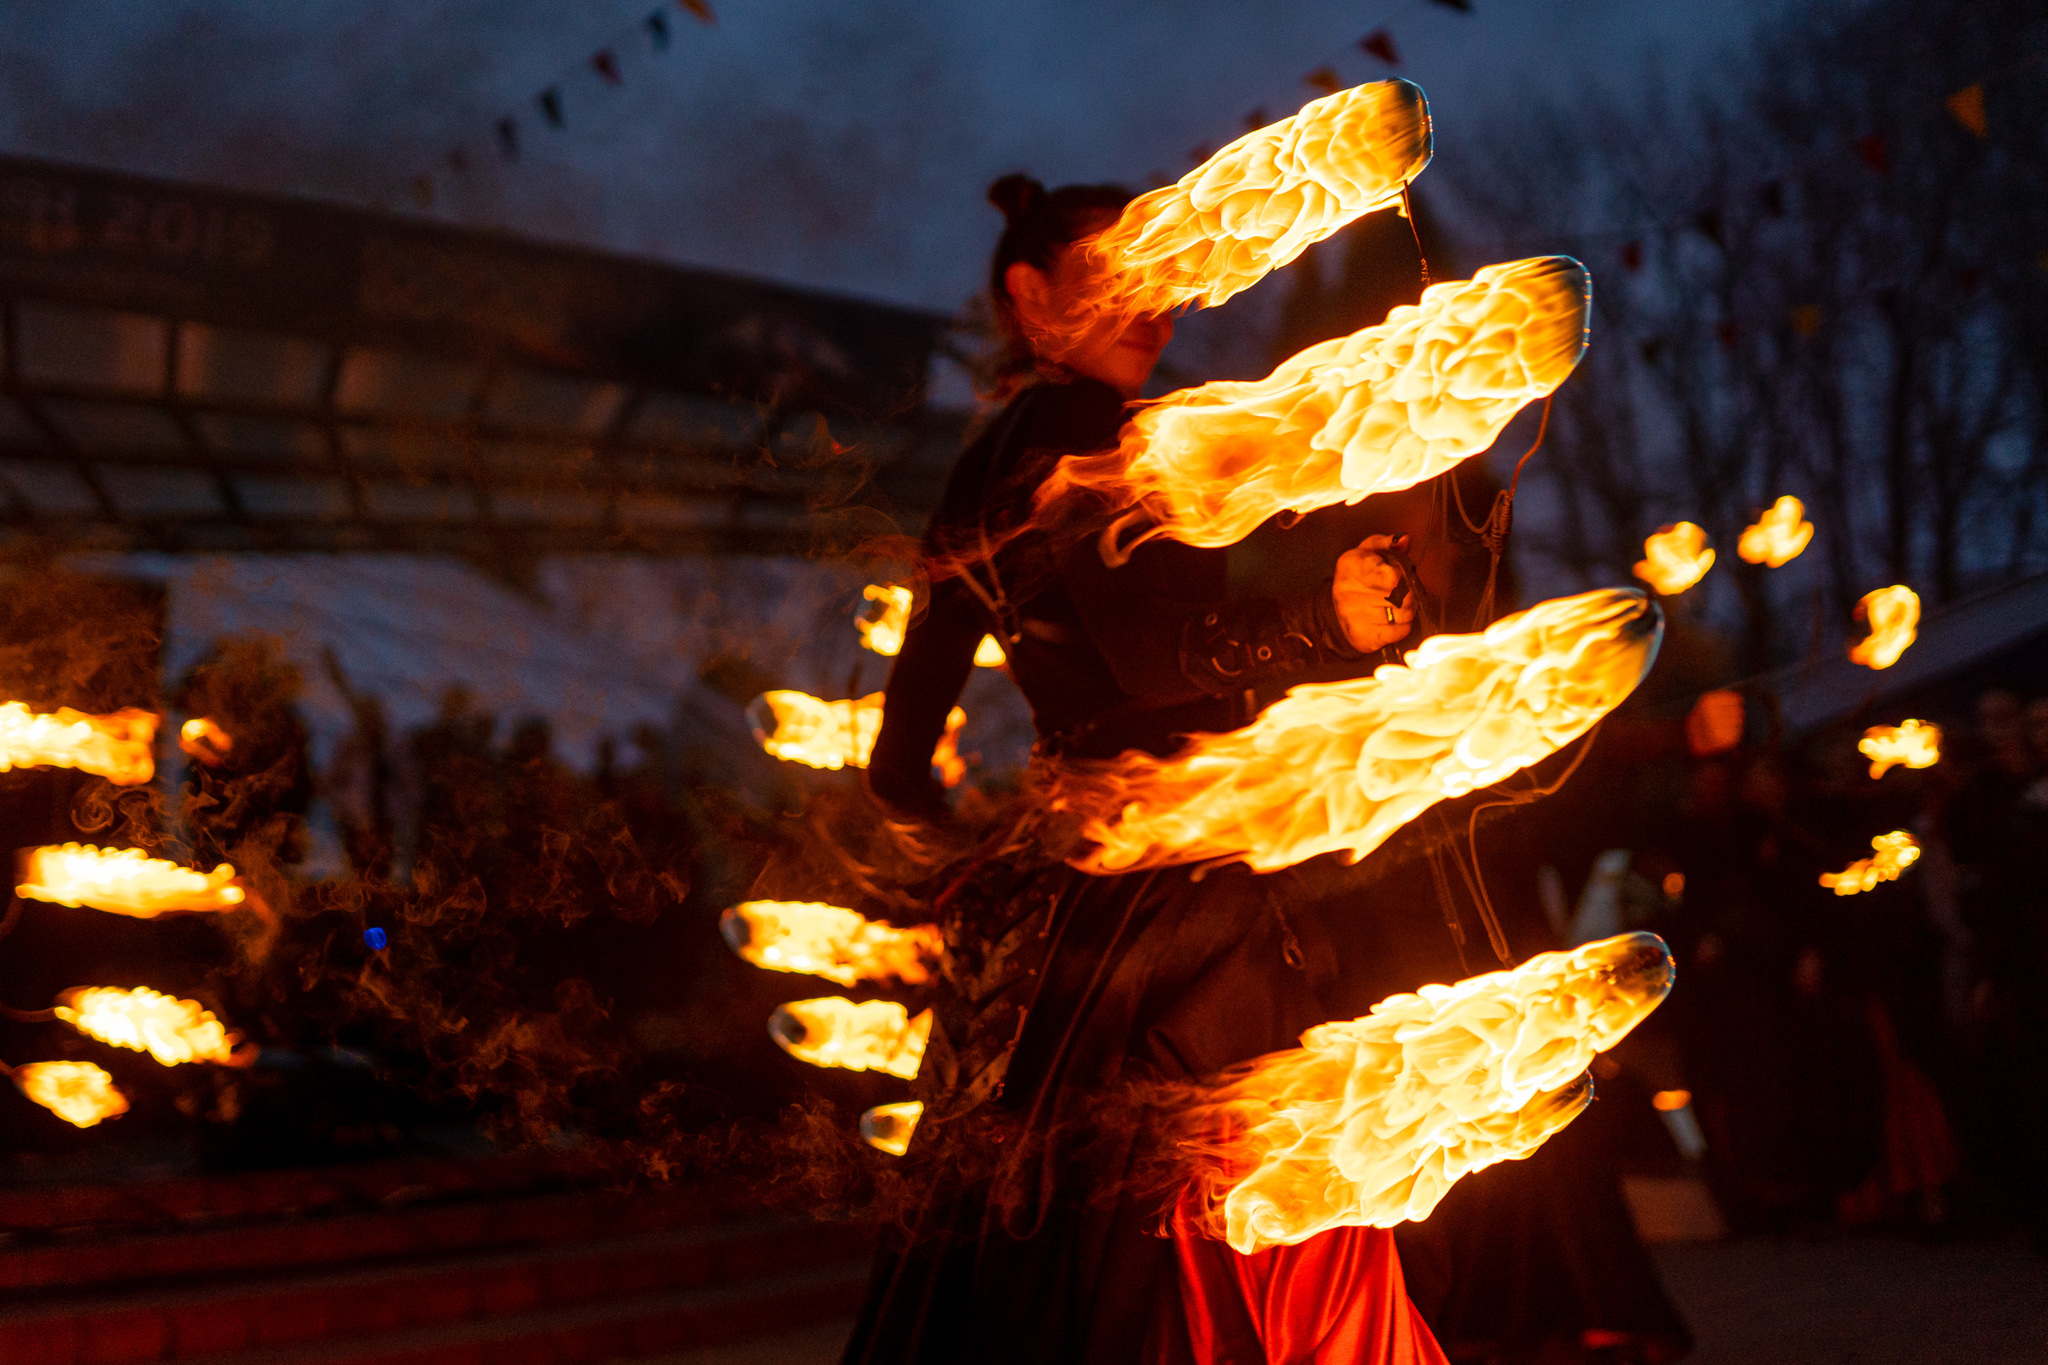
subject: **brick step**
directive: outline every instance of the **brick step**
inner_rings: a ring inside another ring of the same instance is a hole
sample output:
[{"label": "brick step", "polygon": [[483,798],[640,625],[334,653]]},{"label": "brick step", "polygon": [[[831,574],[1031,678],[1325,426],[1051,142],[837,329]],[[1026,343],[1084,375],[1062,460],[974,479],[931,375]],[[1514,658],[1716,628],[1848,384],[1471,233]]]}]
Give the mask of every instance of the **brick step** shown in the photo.
[{"label": "brick step", "polygon": [[191,1365],[583,1365],[644,1358],[758,1338],[850,1316],[858,1306],[866,1284],[865,1265],[836,1267],[752,1282],[729,1290],[696,1290],[607,1303],[513,1314],[485,1320],[381,1335],[195,1358]]},{"label": "brick step", "polygon": [[352,1213],[171,1232],[61,1238],[0,1248],[0,1306],[25,1293],[88,1288],[167,1286],[186,1280],[216,1279],[254,1271],[279,1271],[642,1234],[731,1216],[699,1191],[663,1188],[635,1194],[575,1191],[492,1199],[475,1198],[367,1213]]},{"label": "brick step", "polygon": [[312,1343],[356,1336],[401,1333],[643,1296],[708,1291],[834,1266],[849,1267],[862,1258],[866,1241],[857,1231],[791,1220],[697,1227],[522,1251],[404,1260],[339,1273],[266,1275],[188,1288],[112,1294],[36,1295],[33,1302],[0,1309],[0,1360],[10,1365],[138,1365],[142,1362],[185,1361],[252,1349],[304,1349]]}]

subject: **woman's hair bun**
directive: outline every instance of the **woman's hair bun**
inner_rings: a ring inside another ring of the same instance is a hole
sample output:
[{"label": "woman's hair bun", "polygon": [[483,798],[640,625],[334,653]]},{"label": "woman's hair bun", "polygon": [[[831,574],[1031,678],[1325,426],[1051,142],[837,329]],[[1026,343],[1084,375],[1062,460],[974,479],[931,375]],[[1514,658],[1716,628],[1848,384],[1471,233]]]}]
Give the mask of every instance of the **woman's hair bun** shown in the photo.
[{"label": "woman's hair bun", "polygon": [[1043,183],[1027,175],[1017,173],[1003,176],[990,185],[987,194],[988,201],[1002,211],[1008,221],[1015,222],[1027,215],[1047,195]]}]

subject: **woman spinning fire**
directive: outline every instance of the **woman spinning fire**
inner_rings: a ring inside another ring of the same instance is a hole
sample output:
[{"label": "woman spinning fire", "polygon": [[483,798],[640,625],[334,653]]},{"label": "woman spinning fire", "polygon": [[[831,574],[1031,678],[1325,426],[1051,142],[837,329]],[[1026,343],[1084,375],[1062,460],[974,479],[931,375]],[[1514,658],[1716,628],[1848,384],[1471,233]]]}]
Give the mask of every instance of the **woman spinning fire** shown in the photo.
[{"label": "woman spinning fire", "polygon": [[[1144,1140],[1135,1130],[1090,1119],[1094,1099],[1132,1083],[1192,1081],[1257,1055],[1291,1047],[1303,1030],[1332,1017],[1318,999],[1335,974],[1335,958],[1313,919],[1288,913],[1287,875],[1174,867],[1103,876],[1073,870],[1047,851],[1002,847],[955,873],[938,899],[951,959],[919,1085],[925,1108],[912,1151],[996,1118],[1014,1157],[1001,1177],[934,1192],[911,1235],[882,1254],[847,1362],[1441,1362],[1442,1353],[1409,1303],[1390,1233],[1351,1226],[1247,1256],[1198,1233],[1138,1192]],[[1163,757],[1186,735],[1245,726],[1254,695],[1317,671],[1367,674],[1410,634],[1414,617],[1395,542],[1375,536],[1342,556],[1320,588],[1293,600],[1227,598],[1224,550],[1155,538],[1110,568],[1094,537],[1054,538],[1030,527],[1034,496],[1062,458],[1111,449],[1173,329],[1168,315],[1104,311],[1080,328],[1068,327],[1089,274],[1075,245],[1114,222],[1132,196],[1108,185],[1054,189],[1011,175],[989,191],[1006,218],[989,282],[1009,348],[1006,405],[958,461],[926,537],[932,597],[901,646],[868,772],[872,794],[908,819],[946,817],[929,761],[985,633],[997,634],[1034,715],[1040,759],[1108,759],[1135,749]]]}]

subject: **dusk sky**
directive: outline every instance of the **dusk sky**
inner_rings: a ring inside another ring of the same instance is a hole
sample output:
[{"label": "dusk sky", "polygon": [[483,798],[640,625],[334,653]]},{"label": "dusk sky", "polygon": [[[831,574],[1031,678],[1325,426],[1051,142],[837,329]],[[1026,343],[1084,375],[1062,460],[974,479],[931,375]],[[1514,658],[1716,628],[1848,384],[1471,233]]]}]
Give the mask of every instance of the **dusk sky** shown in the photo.
[{"label": "dusk sky", "polygon": [[[422,171],[437,172],[434,217],[953,311],[974,290],[998,221],[980,191],[997,174],[1023,168],[1052,181],[1178,177],[1195,147],[1229,141],[1254,107],[1277,118],[1313,95],[1301,77],[1327,63],[1348,83],[1401,73],[1425,86],[1435,111],[1439,165],[1472,144],[1511,101],[1698,77],[1784,0],[1475,0],[1472,14],[1420,0],[1255,4],[1242,0],[1032,0],[1000,6],[912,0],[715,0],[718,22],[708,28],[670,4],[671,48],[656,54],[640,26],[655,0],[606,0],[573,7],[533,0],[15,0],[0,48],[0,151],[418,213],[407,184]],[[520,119],[524,155],[509,166],[493,150],[493,123],[507,113]],[[1384,24],[1404,59],[1397,71],[1357,50],[1357,39]],[[532,97],[559,79],[566,127],[546,128]],[[622,82],[608,88],[586,59],[614,43]],[[447,170],[448,151],[467,147],[467,175]]]}]

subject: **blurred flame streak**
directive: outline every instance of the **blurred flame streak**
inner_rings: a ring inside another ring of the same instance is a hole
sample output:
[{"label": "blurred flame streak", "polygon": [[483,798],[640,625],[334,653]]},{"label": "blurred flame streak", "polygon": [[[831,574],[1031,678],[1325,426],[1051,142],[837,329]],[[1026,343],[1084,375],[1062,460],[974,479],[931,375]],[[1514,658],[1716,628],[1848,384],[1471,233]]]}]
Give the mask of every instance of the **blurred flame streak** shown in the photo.
[{"label": "blurred flame streak", "polygon": [[900,1003],[879,1000],[856,1003],[843,997],[831,996],[785,1003],[776,1010],[768,1025],[772,1039],[793,1057],[816,1066],[857,1071],[877,1070],[906,1079],[916,1078],[932,1026],[933,1014],[928,1008],[912,1019]]},{"label": "blurred flame streak", "polygon": [[109,1045],[147,1052],[165,1067],[194,1062],[230,1063],[240,1036],[228,1032],[214,1014],[195,1001],[175,998],[147,988],[124,989],[86,986],[65,991],[58,997],[56,1016],[86,1035]]},{"label": "blurred flame streak", "polygon": [[1858,744],[1859,751],[1872,761],[1869,774],[1872,779],[1879,779],[1892,767],[1901,765],[1910,769],[1924,769],[1939,763],[1942,732],[1939,726],[1907,718],[1898,726],[1875,726],[1867,728]]},{"label": "blurred flame streak", "polygon": [[1362,1018],[1319,1025],[1302,1034],[1302,1047],[1247,1061],[1192,1116],[1222,1126],[1214,1163],[1197,1177],[1208,1228],[1242,1253],[1301,1241],[1335,1226],[1389,1226],[1426,1217],[1456,1179],[1497,1162],[1525,1157],[1592,1102],[1588,1065],[1646,1017],[1669,992],[1672,974],[1668,949],[1652,934],[1637,932],[1535,957],[1522,966],[1388,998]]},{"label": "blurred flame streak", "polygon": [[1916,593],[1901,584],[1871,591],[1861,599],[1854,610],[1854,618],[1869,623],[1870,634],[1849,649],[1850,661],[1876,669],[1884,669],[1895,663],[1915,640],[1920,613],[1920,602]]},{"label": "blurred flame streak", "polygon": [[1119,507],[1135,502],[1161,535],[1211,548],[1233,544],[1282,510],[1300,513],[1414,486],[1487,449],[1522,406],[1551,392],[1570,374],[1585,346],[1589,282],[1582,265],[1563,257],[1542,257],[1485,267],[1471,280],[1440,283],[1425,291],[1419,304],[1396,306],[1383,323],[1303,350],[1260,381],[1207,383],[1146,404],[1125,427],[1117,451],[1065,458],[1035,497],[1041,509],[1074,489],[1094,490]]},{"label": "blurred flame streak", "polygon": [[1109,313],[1128,316],[1166,314],[1189,304],[1218,305],[1366,213],[1396,204],[1406,184],[1425,167],[1432,153],[1428,105],[1419,87],[1399,79],[1363,84],[1311,102],[1286,119],[1252,131],[1223,148],[1174,184],[1151,191],[1131,202],[1112,225],[1080,245],[1093,285],[1080,294],[1057,336],[1034,338],[1040,350],[1058,358],[1063,346]]},{"label": "blurred flame streak", "polygon": [[1692,1101],[1691,1091],[1682,1089],[1658,1091],[1652,1097],[1653,1108],[1660,1112],[1674,1112],[1688,1107]]},{"label": "blurred flame streak", "polygon": [[[855,700],[826,701],[801,691],[775,690],[761,694],[748,708],[757,738],[770,756],[825,770],[866,767],[882,724],[884,693],[876,692]],[[964,710],[956,705],[949,711],[945,729],[934,751],[933,764],[940,769],[943,785],[952,787],[965,777],[966,765],[958,753],[958,736],[965,723]],[[769,716],[759,715],[764,704]],[[772,718],[772,728],[762,722]]]},{"label": "blurred flame streak", "polygon": [[1737,548],[1739,557],[1750,564],[1764,564],[1772,568],[1781,567],[1802,553],[1813,537],[1814,525],[1804,519],[1803,503],[1796,497],[1786,495],[1778,498],[1770,509],[1761,514],[1757,522],[1745,528],[1739,539]]},{"label": "blurred flame streak", "polygon": [[1297,686],[1250,725],[1229,733],[1193,736],[1180,752],[1164,760],[1134,751],[1103,763],[1070,762],[1051,769],[1053,808],[1078,812],[1096,848],[1073,865],[1098,874],[1202,860],[1239,858],[1264,872],[1340,850],[1356,861],[1434,803],[1493,784],[1573,741],[1629,694],[1653,662],[1662,631],[1660,613],[1637,589],[1607,589],[1538,604],[1475,635],[1438,635],[1427,640],[1401,665],[1384,665],[1370,678]]},{"label": "blurred flame streak", "polygon": [[1818,880],[1822,887],[1832,889],[1837,896],[1848,896],[1871,890],[1881,883],[1897,879],[1905,869],[1918,859],[1921,851],[1914,836],[1906,831],[1901,830],[1873,837],[1874,857],[1857,860],[1840,873],[1822,873]]},{"label": "blurred flame streak", "polygon": [[985,635],[978,644],[974,657],[974,663],[979,667],[997,668],[1005,666],[1007,662],[1006,653],[998,640],[992,635]]},{"label": "blurred flame streak", "polygon": [[154,777],[153,745],[159,716],[137,708],[125,708],[108,715],[92,715],[64,707],[47,714],[33,713],[25,703],[11,702],[0,705],[0,772],[22,767],[50,766],[74,768],[106,778],[120,786],[147,783]]},{"label": "blurred flame streak", "polygon": [[893,1156],[904,1156],[922,1114],[922,1102],[908,1101],[876,1106],[864,1112],[859,1123],[860,1135],[867,1144]]},{"label": "blurred flame streak", "polygon": [[232,737],[209,718],[197,717],[185,721],[180,729],[179,748],[187,755],[209,766],[214,766],[222,762],[233,747]]},{"label": "blurred flame streak", "polygon": [[237,874],[233,865],[222,863],[208,874],[149,856],[139,849],[101,849],[91,845],[68,843],[25,850],[18,894],[25,897],[146,919],[172,911],[220,911],[242,904],[245,891],[232,883]]},{"label": "blurred flame streak", "polygon": [[881,610],[872,617],[864,613],[856,617],[855,623],[864,647],[882,656],[893,657],[899,653],[907,631],[909,615],[914,601],[913,590],[907,586],[891,585],[868,585],[862,590],[865,601],[881,603]]},{"label": "blurred flame streak", "polygon": [[1687,520],[1661,528],[1645,540],[1645,559],[1634,564],[1633,575],[1646,582],[1661,595],[1674,596],[1684,592],[1703,578],[1715,562],[1715,551],[1706,545],[1707,535],[1701,527]]},{"label": "blurred flame streak", "polygon": [[30,1099],[78,1128],[87,1128],[128,1111],[128,1099],[113,1086],[111,1075],[96,1064],[71,1061],[51,1061],[24,1064],[13,1069],[14,1084]]},{"label": "blurred flame streak", "polygon": [[943,953],[943,939],[937,925],[897,926],[868,920],[851,909],[824,903],[761,900],[739,903],[725,911],[720,924],[725,939],[743,959],[764,969],[814,975],[848,987],[864,982],[894,981],[913,986],[929,980],[929,965]]}]

